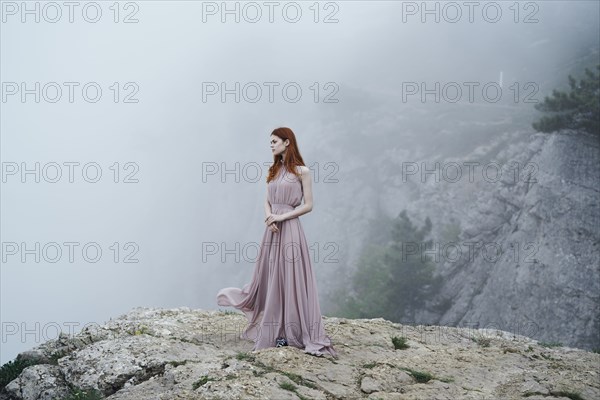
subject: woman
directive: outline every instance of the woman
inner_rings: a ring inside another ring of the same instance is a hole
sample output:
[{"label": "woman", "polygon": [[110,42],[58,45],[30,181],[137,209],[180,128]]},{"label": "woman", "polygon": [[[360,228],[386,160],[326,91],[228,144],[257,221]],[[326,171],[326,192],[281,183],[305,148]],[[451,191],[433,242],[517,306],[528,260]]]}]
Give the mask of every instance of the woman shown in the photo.
[{"label": "woman", "polygon": [[[321,357],[326,353],[337,358],[337,354],[324,330],[318,298],[317,286],[303,229],[298,217],[313,210],[311,171],[305,166],[297,145],[294,133],[285,126],[274,130],[270,137],[274,163],[269,169],[267,180],[267,197],[265,202],[266,226],[259,255],[251,281],[241,289],[231,287],[220,290],[217,295],[217,303],[221,306],[231,306],[243,311],[248,319],[249,325],[239,337],[255,341],[254,350],[288,345],[303,349],[305,353]],[[300,206],[303,195],[305,204]]]}]

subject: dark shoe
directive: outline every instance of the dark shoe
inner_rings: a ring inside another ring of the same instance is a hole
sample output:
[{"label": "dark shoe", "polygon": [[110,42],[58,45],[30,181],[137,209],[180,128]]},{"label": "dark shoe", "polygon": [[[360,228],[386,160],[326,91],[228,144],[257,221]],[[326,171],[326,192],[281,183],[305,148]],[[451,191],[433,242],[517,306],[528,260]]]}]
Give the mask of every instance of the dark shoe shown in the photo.
[{"label": "dark shoe", "polygon": [[280,337],[276,339],[276,347],[279,347],[288,346],[288,343],[286,339],[282,337]]}]

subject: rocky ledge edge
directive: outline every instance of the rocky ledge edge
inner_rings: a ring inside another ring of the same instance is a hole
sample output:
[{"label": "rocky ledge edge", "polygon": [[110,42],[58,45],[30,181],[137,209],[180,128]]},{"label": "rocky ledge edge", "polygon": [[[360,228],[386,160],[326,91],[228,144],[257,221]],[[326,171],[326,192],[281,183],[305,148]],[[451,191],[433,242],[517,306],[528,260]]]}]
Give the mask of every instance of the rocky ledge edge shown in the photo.
[{"label": "rocky ledge edge", "polygon": [[268,348],[252,352],[253,342],[238,338],[248,321],[240,312],[193,309],[185,307],[169,309],[139,307],[101,325],[88,325],[77,334],[69,336],[64,334],[18,355],[14,362],[29,365],[0,392],[1,400],[108,399],[112,400],[185,399],[372,399],[393,400],[408,399],[467,399],[590,400],[600,398],[600,354],[583,350],[542,343],[527,337],[493,329],[478,329],[423,325],[405,325],[381,319],[349,319],[323,316],[325,329],[338,353],[338,357],[315,357],[295,347]]}]

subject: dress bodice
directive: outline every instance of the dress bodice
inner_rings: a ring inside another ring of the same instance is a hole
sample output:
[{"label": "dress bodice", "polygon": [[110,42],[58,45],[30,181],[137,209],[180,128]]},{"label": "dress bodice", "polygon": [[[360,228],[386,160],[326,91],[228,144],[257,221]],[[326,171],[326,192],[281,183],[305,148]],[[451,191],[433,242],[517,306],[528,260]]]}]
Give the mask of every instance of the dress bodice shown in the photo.
[{"label": "dress bodice", "polygon": [[280,214],[288,211],[300,205],[303,195],[302,183],[299,177],[288,171],[284,168],[282,168],[274,179],[268,183],[268,199],[274,214]]}]

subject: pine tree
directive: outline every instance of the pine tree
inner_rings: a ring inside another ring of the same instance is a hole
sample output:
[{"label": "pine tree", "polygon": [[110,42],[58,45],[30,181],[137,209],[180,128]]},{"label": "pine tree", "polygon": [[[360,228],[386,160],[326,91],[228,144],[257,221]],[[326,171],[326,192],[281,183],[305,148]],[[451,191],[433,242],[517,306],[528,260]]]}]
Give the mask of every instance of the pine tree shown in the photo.
[{"label": "pine tree", "polygon": [[420,229],[411,222],[407,215],[407,210],[403,210],[394,223],[392,230],[392,241],[384,260],[390,271],[390,277],[387,283],[389,296],[389,301],[393,308],[391,312],[393,321],[414,320],[414,312],[423,307],[423,302],[427,298],[428,292],[434,282],[434,265],[428,256],[427,249],[431,252],[433,240],[425,238],[431,233],[432,223],[427,216],[424,226]]},{"label": "pine tree", "polygon": [[426,218],[424,227],[420,229],[413,225],[404,209],[392,223],[389,243],[380,245],[374,244],[367,245],[359,258],[357,270],[350,279],[350,290],[346,288],[337,291],[338,304],[340,308],[338,315],[350,318],[367,318],[382,317],[391,321],[400,322],[414,319],[414,311],[423,307],[423,302],[433,289],[437,289],[437,279],[433,277],[434,265],[428,257],[422,257],[422,251],[426,248],[430,250],[432,241],[424,239],[431,233],[432,225],[430,219]]},{"label": "pine tree", "polygon": [[[586,78],[580,80],[579,85],[571,75],[568,76],[570,88],[570,93],[562,92],[554,89],[551,97],[546,96],[543,102],[534,106],[538,111],[558,113],[554,115],[542,117],[539,121],[533,123],[532,126],[535,130],[547,133],[565,129],[581,130],[593,134],[600,135],[600,74],[595,74],[587,68],[585,70]],[[596,67],[600,72],[600,64]]]}]

